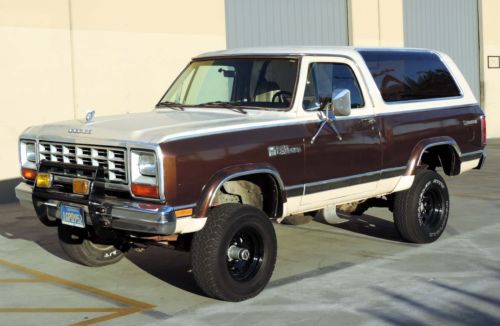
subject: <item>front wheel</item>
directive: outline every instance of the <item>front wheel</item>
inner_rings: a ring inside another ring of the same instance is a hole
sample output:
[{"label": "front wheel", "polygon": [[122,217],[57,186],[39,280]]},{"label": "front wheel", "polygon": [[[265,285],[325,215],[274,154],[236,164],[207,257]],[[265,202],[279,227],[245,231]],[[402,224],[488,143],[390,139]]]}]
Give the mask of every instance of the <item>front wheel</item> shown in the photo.
[{"label": "front wheel", "polygon": [[412,187],[405,191],[396,193],[394,201],[394,220],[397,230],[403,239],[410,242],[417,243],[428,243],[437,240],[443,232],[447,223],[449,212],[449,193],[445,181],[437,172],[430,170],[426,170],[416,174]]},{"label": "front wheel", "polygon": [[194,235],[191,247],[192,263],[192,271],[197,284],[208,296],[227,301],[241,301],[255,296],[263,290],[269,281],[273,272],[276,260],[277,244],[274,228],[269,218],[264,212],[252,206],[237,204],[224,204],[211,209],[205,227]]},{"label": "front wheel", "polygon": [[60,224],[58,227],[58,235],[60,244],[64,252],[74,261],[87,266],[95,267],[113,264],[122,259],[124,255],[123,252],[110,243],[91,236],[90,232],[87,230]]}]

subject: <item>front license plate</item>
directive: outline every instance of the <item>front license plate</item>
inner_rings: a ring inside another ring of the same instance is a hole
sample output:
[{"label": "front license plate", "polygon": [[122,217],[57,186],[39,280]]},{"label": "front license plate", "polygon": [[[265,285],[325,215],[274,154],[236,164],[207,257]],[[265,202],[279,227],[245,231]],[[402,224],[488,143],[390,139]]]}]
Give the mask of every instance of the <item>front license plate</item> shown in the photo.
[{"label": "front license plate", "polygon": [[61,204],[60,208],[60,212],[61,220],[62,224],[73,226],[81,228],[85,228],[85,224],[84,213],[82,208]]}]

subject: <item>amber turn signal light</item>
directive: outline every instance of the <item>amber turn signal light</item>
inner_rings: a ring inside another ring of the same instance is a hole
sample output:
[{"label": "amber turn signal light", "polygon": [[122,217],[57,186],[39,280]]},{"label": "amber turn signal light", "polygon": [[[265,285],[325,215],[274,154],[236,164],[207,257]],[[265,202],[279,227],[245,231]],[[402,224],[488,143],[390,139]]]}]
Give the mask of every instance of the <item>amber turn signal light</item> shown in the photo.
[{"label": "amber turn signal light", "polygon": [[158,198],[159,196],[159,191],[157,186],[148,185],[135,183],[132,183],[131,187],[132,193],[136,196],[141,197],[154,198]]},{"label": "amber turn signal light", "polygon": [[38,173],[36,177],[36,186],[40,188],[50,188],[52,185],[52,175],[51,175],[47,173]]},{"label": "amber turn signal light", "polygon": [[37,171],[33,169],[26,168],[22,168],[22,169],[21,173],[24,178],[28,180],[35,180],[37,175]]},{"label": "amber turn signal light", "polygon": [[191,209],[187,209],[177,210],[175,213],[176,218],[183,217],[191,216],[193,213],[193,209],[189,208]]},{"label": "amber turn signal light", "polygon": [[90,185],[90,181],[86,179],[80,179],[77,178],[73,179],[73,193],[78,194],[88,195],[89,193]]}]

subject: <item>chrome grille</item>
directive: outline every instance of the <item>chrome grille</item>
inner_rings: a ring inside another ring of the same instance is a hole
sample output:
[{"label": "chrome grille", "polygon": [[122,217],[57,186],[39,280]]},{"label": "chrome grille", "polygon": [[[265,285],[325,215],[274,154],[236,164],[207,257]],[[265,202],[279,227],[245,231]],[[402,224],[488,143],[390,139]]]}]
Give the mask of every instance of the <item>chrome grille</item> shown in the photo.
[{"label": "chrome grille", "polygon": [[[66,163],[88,166],[98,166],[103,167],[105,174],[105,181],[115,183],[127,183],[126,150],[122,148],[104,147],[88,145],[84,145],[60,143],[48,142],[41,141],[39,144],[39,161],[46,160],[55,162]],[[87,176],[82,173],[65,170],[60,172],[61,175],[76,176]]]}]

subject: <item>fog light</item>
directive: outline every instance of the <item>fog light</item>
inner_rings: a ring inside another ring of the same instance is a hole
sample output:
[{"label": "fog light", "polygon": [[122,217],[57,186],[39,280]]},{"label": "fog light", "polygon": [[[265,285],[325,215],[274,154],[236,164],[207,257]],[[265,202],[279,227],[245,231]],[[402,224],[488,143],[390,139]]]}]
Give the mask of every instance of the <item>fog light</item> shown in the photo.
[{"label": "fog light", "polygon": [[36,177],[36,186],[40,188],[50,188],[52,184],[52,175],[47,173],[38,173]]},{"label": "fog light", "polygon": [[77,194],[81,194],[85,195],[89,194],[89,184],[90,184],[89,180],[85,179],[79,179],[75,178],[74,180],[73,178],[73,193]]}]

